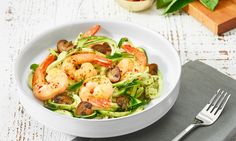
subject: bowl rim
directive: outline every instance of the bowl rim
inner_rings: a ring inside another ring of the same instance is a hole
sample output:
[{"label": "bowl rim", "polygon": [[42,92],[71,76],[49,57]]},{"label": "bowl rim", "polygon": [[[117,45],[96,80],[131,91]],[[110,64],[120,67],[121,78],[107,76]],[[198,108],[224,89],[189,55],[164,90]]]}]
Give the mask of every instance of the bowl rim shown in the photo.
[{"label": "bowl rim", "polygon": [[126,26],[132,26],[141,30],[152,33],[153,34],[163,41],[170,49],[171,47],[172,52],[175,56],[175,58],[179,58],[175,61],[179,64],[177,64],[178,67],[177,78],[174,83],[174,85],[170,88],[169,89],[164,96],[159,97],[159,101],[151,106],[145,108],[143,111],[125,116],[116,118],[104,119],[89,119],[77,118],[64,115],[54,112],[44,107],[40,104],[36,102],[32,102],[33,105],[39,106],[44,109],[45,109],[45,112],[51,112],[49,113],[56,115],[54,116],[59,116],[62,118],[74,120],[79,121],[100,122],[107,122],[111,121],[122,120],[134,117],[144,113],[145,112],[152,109],[161,102],[169,96],[174,90],[180,80],[182,69],[181,64],[181,60],[176,48],[165,38],[156,31],[152,29],[139,25],[129,22],[113,20],[99,20],[95,19],[97,20],[82,20],[78,22],[75,22],[65,23],[61,25],[48,29],[45,31],[37,35],[27,43],[24,46],[16,58],[14,65],[14,77],[16,81],[17,87],[20,92],[17,92],[17,95],[19,95],[19,97],[24,97],[29,100],[32,100],[25,95],[26,91],[20,87],[21,83],[18,75],[17,74],[17,69],[19,66],[20,59],[22,58],[26,51],[30,48],[32,48],[32,44],[36,41],[41,38],[45,35],[52,33],[54,31],[60,30],[62,28],[83,24],[90,24],[103,23],[107,24],[108,23],[113,24],[118,24]]}]

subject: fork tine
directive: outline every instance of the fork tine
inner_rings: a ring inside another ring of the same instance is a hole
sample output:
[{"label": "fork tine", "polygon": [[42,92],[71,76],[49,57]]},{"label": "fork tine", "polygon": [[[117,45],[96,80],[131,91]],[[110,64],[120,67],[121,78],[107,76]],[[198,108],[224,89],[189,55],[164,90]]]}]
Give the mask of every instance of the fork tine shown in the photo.
[{"label": "fork tine", "polygon": [[223,101],[225,97],[228,93],[226,91],[223,95],[222,93],[223,96],[217,104],[216,106],[219,107],[220,107],[220,106]]},{"label": "fork tine", "polygon": [[227,99],[222,100],[222,103],[220,104],[218,109],[217,110],[214,114],[220,114],[224,108],[231,95],[232,94],[227,94],[229,95],[225,98]]},{"label": "fork tine", "polygon": [[225,106],[227,102],[231,95],[232,94],[229,94],[224,102],[220,107],[220,109],[223,109]]},{"label": "fork tine", "polygon": [[223,91],[219,92],[219,94],[218,94],[216,99],[213,103],[210,109],[209,108],[210,113],[212,113],[214,109],[215,109],[217,104],[219,103],[222,98],[223,94],[224,96],[225,91],[221,90]]},{"label": "fork tine", "polygon": [[216,113],[219,109],[225,98],[228,93],[226,91],[224,94],[223,93],[221,97],[215,106],[213,107],[215,107],[214,110],[210,111],[215,114],[216,114]]},{"label": "fork tine", "polygon": [[213,96],[209,102],[209,105],[206,110],[208,111],[214,101],[216,97],[218,92],[220,89],[218,89],[217,93]]},{"label": "fork tine", "polygon": [[221,89],[218,89],[216,93],[212,98],[210,101],[210,105],[211,104],[215,101],[215,99],[219,93],[220,93]]},{"label": "fork tine", "polygon": [[213,109],[216,104],[220,98],[222,93],[223,92],[224,92],[223,90],[220,94],[221,89],[218,89],[216,93],[210,101],[210,104],[207,110],[208,112],[208,109],[211,113]]},{"label": "fork tine", "polygon": [[214,100],[217,94],[215,94],[211,99],[209,102],[209,104],[213,104],[212,103]]}]

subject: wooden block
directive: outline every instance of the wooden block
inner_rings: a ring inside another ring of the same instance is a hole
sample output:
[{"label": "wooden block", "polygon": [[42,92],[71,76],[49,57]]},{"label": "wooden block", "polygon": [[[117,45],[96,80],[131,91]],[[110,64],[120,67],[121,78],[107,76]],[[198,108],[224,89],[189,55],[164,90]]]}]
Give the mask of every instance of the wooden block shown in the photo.
[{"label": "wooden block", "polygon": [[236,0],[220,0],[219,3],[214,11],[209,10],[198,1],[194,1],[184,8],[184,12],[185,11],[190,15],[194,17],[199,21],[209,28],[210,30],[219,35],[228,31],[236,27]]}]

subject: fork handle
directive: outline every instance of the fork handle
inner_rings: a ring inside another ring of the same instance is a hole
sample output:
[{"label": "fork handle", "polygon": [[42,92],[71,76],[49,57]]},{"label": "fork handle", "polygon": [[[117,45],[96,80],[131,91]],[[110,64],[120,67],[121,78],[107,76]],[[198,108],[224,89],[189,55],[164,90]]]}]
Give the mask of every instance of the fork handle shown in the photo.
[{"label": "fork handle", "polygon": [[200,125],[197,124],[191,124],[186,128],[173,139],[171,140],[174,141],[179,141],[192,130]]}]

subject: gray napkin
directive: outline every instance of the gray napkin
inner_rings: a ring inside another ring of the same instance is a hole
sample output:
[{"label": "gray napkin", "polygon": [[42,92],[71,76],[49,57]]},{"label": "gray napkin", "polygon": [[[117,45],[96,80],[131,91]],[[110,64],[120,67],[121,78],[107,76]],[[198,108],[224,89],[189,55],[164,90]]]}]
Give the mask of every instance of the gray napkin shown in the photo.
[{"label": "gray napkin", "polygon": [[183,67],[181,85],[180,93],[178,98],[175,104],[171,110],[162,118],[158,121],[152,125],[142,130],[127,135],[116,137],[111,138],[93,139],[89,139],[77,137],[72,141],[169,141],[172,139],[193,121],[194,118],[197,114],[207,103],[217,90],[220,88],[232,94],[226,106],[219,119],[213,125],[206,127],[200,127],[193,131],[188,136],[184,138],[184,141],[232,141],[236,140],[236,80],[230,78],[211,67],[198,61],[195,61],[186,63]]}]

